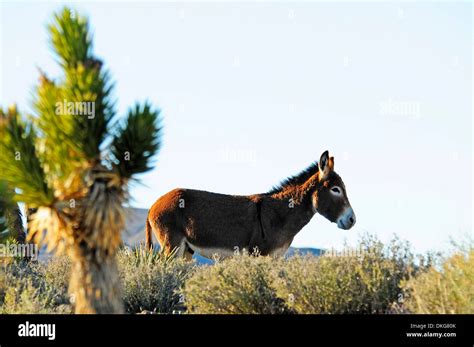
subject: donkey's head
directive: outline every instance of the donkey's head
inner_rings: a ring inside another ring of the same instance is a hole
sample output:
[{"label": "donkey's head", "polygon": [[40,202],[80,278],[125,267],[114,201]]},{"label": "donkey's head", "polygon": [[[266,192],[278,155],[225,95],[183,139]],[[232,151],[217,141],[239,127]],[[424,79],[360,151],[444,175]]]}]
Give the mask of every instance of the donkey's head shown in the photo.
[{"label": "donkey's head", "polygon": [[319,213],[330,221],[337,223],[337,226],[342,229],[349,229],[356,223],[356,218],[353,210],[349,202],[344,184],[340,176],[334,172],[334,157],[329,157],[328,151],[326,151],[322,154],[318,164],[319,168],[319,182],[316,189],[313,194],[312,199],[313,207],[314,211]]}]

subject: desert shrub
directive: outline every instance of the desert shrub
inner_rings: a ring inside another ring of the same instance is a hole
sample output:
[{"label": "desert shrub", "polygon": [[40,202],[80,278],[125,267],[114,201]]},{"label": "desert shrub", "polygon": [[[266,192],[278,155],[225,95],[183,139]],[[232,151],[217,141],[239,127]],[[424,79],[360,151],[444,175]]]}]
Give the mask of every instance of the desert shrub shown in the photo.
[{"label": "desert shrub", "polygon": [[123,288],[123,298],[127,312],[132,313],[138,313],[144,311],[149,311],[159,313],[179,313],[184,311],[183,300],[180,291],[184,283],[195,267],[194,263],[187,262],[181,259],[175,259],[172,257],[166,257],[163,253],[157,252],[150,252],[143,247],[139,247],[134,249],[121,249],[118,256],[119,271]]},{"label": "desert shrub", "polygon": [[[145,311],[160,313],[219,313],[256,314],[295,313],[381,313],[404,312],[431,313],[474,313],[474,256],[472,248],[458,252],[443,263],[439,262],[433,265],[437,257],[416,258],[411,252],[408,244],[395,239],[386,246],[373,237],[367,236],[360,241],[358,247],[334,254],[328,252],[322,256],[296,256],[288,258],[258,257],[242,255],[218,262],[211,266],[199,266],[155,252],[150,252],[141,247],[133,249],[121,249],[118,255],[119,272],[123,289],[123,299],[127,312],[134,313]],[[73,313],[68,292],[69,274],[71,270],[70,261],[65,257],[55,257],[45,263],[38,263],[13,260],[0,264],[0,313]]]},{"label": "desert shrub", "polygon": [[63,255],[53,257],[46,262],[42,264],[38,264],[38,269],[39,273],[43,276],[44,281],[50,286],[57,289],[59,293],[63,295],[62,299],[66,302],[69,300],[68,290],[71,268],[71,262],[69,258]]},{"label": "desert shrub", "polygon": [[321,257],[307,256],[303,257],[298,256],[288,259],[282,268],[275,282],[278,295],[286,300],[288,306],[298,313],[384,313],[390,310],[394,302],[401,298],[402,292],[401,283],[411,275],[419,272],[431,264],[417,264],[408,244],[395,239],[386,247],[373,236],[364,236],[356,249],[347,248],[342,252],[327,254]]},{"label": "desert shrub", "polygon": [[[173,259],[157,252],[151,253],[141,248],[131,250],[123,249],[118,253],[119,268],[123,289],[123,298],[125,306],[128,312],[135,313],[145,310],[160,313],[182,312],[184,309],[182,296],[179,292],[184,282],[194,267],[194,263],[187,263],[183,260]],[[46,262],[36,263],[20,261],[11,261],[0,266],[0,312],[5,313],[73,313],[73,307],[68,290],[71,267],[71,261],[65,256],[53,257]]]},{"label": "desert shrub", "polygon": [[426,272],[416,277],[410,278],[404,285],[407,298],[404,306],[408,311],[416,313],[443,314],[474,314],[474,248],[469,250],[461,251],[456,253],[444,261],[440,268],[433,267]]},{"label": "desert shrub", "polygon": [[431,266],[431,260],[423,262],[417,261],[410,251],[408,244],[395,239],[386,247],[374,237],[365,236],[355,249],[346,249],[338,254],[319,256],[296,256],[285,259],[277,259],[270,257],[259,257],[239,256],[220,262],[213,266],[200,268],[186,283],[184,291],[188,310],[197,313],[309,313],[385,313],[391,310],[394,302],[402,298],[401,282]]},{"label": "desert shrub", "polygon": [[184,289],[185,301],[189,312],[196,313],[223,314],[271,314],[289,312],[283,300],[278,297],[272,284],[275,277],[275,273],[281,265],[284,260],[268,257],[257,257],[245,255],[239,255],[232,258],[218,262],[212,266],[205,266],[197,269],[193,276],[187,281]]},{"label": "desert shrub", "polygon": [[318,258],[312,255],[300,256],[298,255],[287,260],[274,281],[274,285],[279,297],[285,300],[288,306],[298,313],[338,313],[344,308],[349,311],[352,300],[350,294],[353,290],[357,282],[351,271],[355,266],[355,262],[350,259],[343,261],[336,261],[330,257]]},{"label": "desert shrub", "polygon": [[0,312],[5,313],[71,313],[72,309],[68,299],[67,292],[63,287],[58,287],[53,283],[49,282],[45,279],[44,272],[48,264],[40,264],[21,261],[17,261],[5,264],[0,268]]}]

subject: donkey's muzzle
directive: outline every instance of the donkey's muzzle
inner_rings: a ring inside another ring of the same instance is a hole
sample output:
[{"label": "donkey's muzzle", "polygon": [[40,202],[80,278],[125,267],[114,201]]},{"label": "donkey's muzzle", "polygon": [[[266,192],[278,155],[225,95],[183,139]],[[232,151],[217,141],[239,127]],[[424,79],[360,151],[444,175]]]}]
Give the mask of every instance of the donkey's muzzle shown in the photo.
[{"label": "donkey's muzzle", "polygon": [[337,224],[338,228],[340,228],[346,230],[350,229],[355,223],[356,222],[356,218],[353,210],[351,207],[347,207],[337,220]]}]

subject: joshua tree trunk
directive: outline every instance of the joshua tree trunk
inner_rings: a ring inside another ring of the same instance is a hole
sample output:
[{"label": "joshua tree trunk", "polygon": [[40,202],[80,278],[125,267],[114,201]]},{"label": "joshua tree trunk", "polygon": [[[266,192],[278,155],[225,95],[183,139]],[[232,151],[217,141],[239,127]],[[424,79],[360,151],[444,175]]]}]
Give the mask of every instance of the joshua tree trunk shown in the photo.
[{"label": "joshua tree trunk", "polygon": [[98,250],[91,250],[87,248],[76,247],[70,251],[70,255],[73,265],[71,277],[70,290],[74,298],[75,306],[75,312],[80,314],[113,313],[123,313],[124,311],[122,302],[118,271],[115,254],[106,256]]}]

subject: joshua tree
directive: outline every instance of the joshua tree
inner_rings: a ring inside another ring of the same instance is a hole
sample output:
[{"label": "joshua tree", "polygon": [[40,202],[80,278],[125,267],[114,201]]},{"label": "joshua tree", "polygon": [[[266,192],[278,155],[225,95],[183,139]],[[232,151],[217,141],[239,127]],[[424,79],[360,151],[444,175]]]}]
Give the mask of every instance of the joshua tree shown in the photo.
[{"label": "joshua tree", "polygon": [[14,106],[0,116],[0,178],[11,187],[15,187],[15,200],[23,202],[35,213],[29,217],[28,238],[38,243],[47,245],[49,251],[67,252],[73,263],[70,286],[70,292],[74,296],[76,313],[123,313],[115,256],[121,241],[121,233],[124,223],[124,205],[128,198],[128,185],[135,175],[149,170],[152,158],[160,148],[160,137],[159,112],[146,103],[132,107],[124,118],[112,124],[115,114],[114,106],[111,99],[112,83],[100,60],[92,54],[92,41],[87,20],[67,8],[55,15],[55,20],[49,27],[52,45],[65,75],[57,80],[51,80],[42,72],[34,100],[35,115],[22,118]]}]

